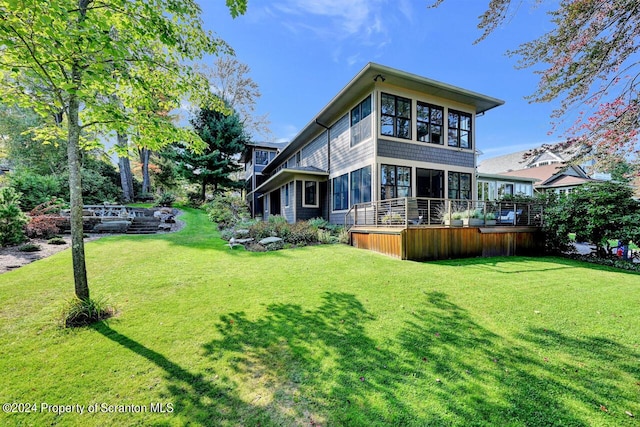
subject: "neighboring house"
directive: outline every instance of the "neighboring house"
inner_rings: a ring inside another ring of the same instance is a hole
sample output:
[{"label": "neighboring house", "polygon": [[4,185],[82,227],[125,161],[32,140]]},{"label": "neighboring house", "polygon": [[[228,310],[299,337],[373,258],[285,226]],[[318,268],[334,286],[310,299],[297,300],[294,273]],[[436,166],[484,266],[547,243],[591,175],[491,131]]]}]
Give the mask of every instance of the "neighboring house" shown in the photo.
[{"label": "neighboring house", "polygon": [[478,166],[478,173],[495,174],[500,174],[511,171],[554,164],[564,164],[569,157],[566,153],[558,152],[554,152],[547,150],[535,156],[526,156],[530,150],[526,150],[482,160]]},{"label": "neighboring house", "polygon": [[590,178],[580,166],[559,164],[551,164],[542,166],[507,172],[500,175],[507,177],[526,177],[536,179],[534,186],[535,191],[544,192],[552,191],[560,194],[569,193],[579,186],[588,182],[595,182],[600,180]]},{"label": "neighboring house", "polygon": [[478,173],[477,184],[477,200],[481,201],[496,200],[506,195],[516,195],[533,196],[534,190],[534,186],[538,179],[527,177],[511,176],[496,174]]},{"label": "neighboring house", "polygon": [[[560,194],[570,192],[578,186],[587,182],[611,180],[610,174],[597,173],[591,176],[584,170],[590,166],[588,162],[579,166],[575,165],[567,166],[567,160],[573,156],[573,151],[547,150],[532,156],[525,155],[531,150],[526,150],[483,160],[478,166],[478,175],[489,175],[504,177],[504,181],[516,179],[529,178],[534,180],[533,189],[538,192],[553,191]],[[513,193],[509,193],[511,187],[504,187],[504,194],[515,194],[519,192],[516,188],[514,182]]]},{"label": "neighboring house", "polygon": [[355,204],[402,197],[427,197],[471,200],[477,194],[476,171],[476,116],[503,104],[501,100],[370,62],[338,93],[262,171],[264,182],[256,184],[251,194],[260,199],[265,220],[270,215],[282,215],[290,222],[321,216],[335,224],[343,223],[347,212]]},{"label": "neighboring house", "polygon": [[244,163],[244,174],[246,197],[253,217],[258,217],[262,216],[264,211],[262,203],[261,193],[256,192],[255,189],[264,183],[265,178],[262,173],[264,169],[275,157],[281,149],[285,147],[288,143],[266,142],[252,142],[246,145],[246,149],[242,155],[241,162]]}]

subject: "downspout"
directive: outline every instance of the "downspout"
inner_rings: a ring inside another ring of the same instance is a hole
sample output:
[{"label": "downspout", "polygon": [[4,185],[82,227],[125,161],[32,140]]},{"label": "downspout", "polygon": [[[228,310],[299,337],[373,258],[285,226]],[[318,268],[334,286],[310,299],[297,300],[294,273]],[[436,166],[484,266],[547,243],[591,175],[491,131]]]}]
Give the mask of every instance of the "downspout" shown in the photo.
[{"label": "downspout", "polygon": [[331,138],[330,131],[330,127],[327,126],[319,122],[318,119],[315,119],[315,123],[323,128],[327,130],[327,172],[329,175],[327,183],[327,219],[330,223],[331,201],[331,180],[330,176],[331,164],[331,148],[330,144]]}]

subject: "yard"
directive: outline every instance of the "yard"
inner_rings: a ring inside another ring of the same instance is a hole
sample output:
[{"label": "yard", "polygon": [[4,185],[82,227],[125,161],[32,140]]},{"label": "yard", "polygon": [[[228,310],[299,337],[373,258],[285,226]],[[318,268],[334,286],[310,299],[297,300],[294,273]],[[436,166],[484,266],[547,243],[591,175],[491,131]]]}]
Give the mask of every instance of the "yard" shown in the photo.
[{"label": "yard", "polygon": [[16,404],[2,407],[1,425],[345,425],[352,426],[413,425],[610,425],[638,425],[640,406],[640,275],[559,258],[492,258],[420,263],[399,260],[342,245],[315,246],[267,253],[252,253],[226,246],[204,214],[188,210],[186,228],[176,234],[108,237],[86,244],[91,296],[105,297],[117,307],[117,317],[89,328],[63,330],[55,323],[62,305],[73,293],[69,250],[0,276],[0,402]]}]

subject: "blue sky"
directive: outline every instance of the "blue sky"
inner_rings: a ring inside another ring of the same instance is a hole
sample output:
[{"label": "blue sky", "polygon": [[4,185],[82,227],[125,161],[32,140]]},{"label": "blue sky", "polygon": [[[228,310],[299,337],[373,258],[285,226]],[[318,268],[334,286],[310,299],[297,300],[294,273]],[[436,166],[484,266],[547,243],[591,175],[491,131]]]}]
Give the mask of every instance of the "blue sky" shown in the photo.
[{"label": "blue sky", "polygon": [[481,44],[473,44],[481,32],[477,29],[478,17],[485,11],[488,1],[470,0],[447,0],[438,9],[427,8],[432,0],[296,0],[250,1],[245,15],[232,20],[223,0],[200,0],[205,27],[230,44],[236,52],[237,59],[251,67],[251,76],[259,85],[262,95],[257,106],[257,114],[268,114],[275,139],[289,141],[369,62],[374,62],[505,100],[505,105],[489,111],[477,120],[476,130],[477,146],[487,158],[560,140],[562,135],[548,133],[551,129],[550,116],[554,106],[550,104],[531,104],[523,98],[536,90],[537,77],[532,69],[515,69],[517,59],[506,56],[507,51],[548,31],[552,27],[543,9],[530,6],[535,2],[524,1],[516,15]]}]

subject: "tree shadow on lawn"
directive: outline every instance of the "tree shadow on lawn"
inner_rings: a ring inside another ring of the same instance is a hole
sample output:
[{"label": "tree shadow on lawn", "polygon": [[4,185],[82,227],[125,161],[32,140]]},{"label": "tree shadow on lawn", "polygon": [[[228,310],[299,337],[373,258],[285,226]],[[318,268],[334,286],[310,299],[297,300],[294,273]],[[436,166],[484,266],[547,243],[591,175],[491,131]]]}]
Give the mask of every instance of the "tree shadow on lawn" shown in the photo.
[{"label": "tree shadow on lawn", "polygon": [[463,419],[486,422],[497,425],[512,423],[518,425],[588,425],[601,423],[607,425],[623,425],[632,421],[624,411],[636,413],[640,408],[631,386],[624,391],[620,386],[623,380],[631,381],[640,377],[640,368],[634,362],[640,358],[638,352],[614,341],[600,337],[571,338],[561,333],[541,328],[532,328],[513,338],[501,337],[475,323],[467,311],[449,301],[446,294],[433,292],[427,294],[427,304],[414,315],[414,319],[400,338],[403,346],[416,356],[425,355],[433,364],[433,371],[443,379],[443,387],[435,392],[437,399],[448,404],[449,409]]},{"label": "tree shadow on lawn", "polygon": [[[366,326],[376,319],[352,294],[326,293],[323,302],[317,309],[307,310],[293,304],[274,304],[267,306],[268,314],[256,320],[250,320],[241,312],[222,316],[217,326],[222,337],[205,345],[206,354],[216,363],[227,363],[242,386],[242,400],[254,402],[265,418],[278,425],[470,425],[589,425],[593,421],[612,425],[630,423],[624,411],[638,409],[631,396],[625,395],[615,377],[601,387],[593,387],[593,379],[602,377],[601,367],[582,363],[577,369],[570,363],[545,359],[538,353],[543,351],[546,331],[532,330],[517,339],[505,339],[475,323],[467,311],[450,302],[445,294],[434,292],[425,295],[425,300],[396,337],[381,343],[367,336]],[[572,355],[592,349],[583,355],[585,360],[606,360],[629,376],[637,375],[639,369],[627,363],[639,356],[622,345],[602,338],[575,340],[556,335],[561,352]],[[605,413],[599,405],[617,409]],[[256,421],[249,417],[242,418],[250,425]]]},{"label": "tree shadow on lawn", "polygon": [[[638,276],[637,272],[619,269],[613,267],[555,256],[525,257],[527,256],[511,256],[509,257],[483,257],[454,259],[450,260],[428,261],[429,264],[451,267],[462,267],[467,266],[484,267],[488,270],[498,273],[509,274],[517,274],[522,273],[573,269],[578,268],[587,268],[595,270],[615,272]],[[545,268],[524,268],[517,270],[509,268],[503,268],[502,264],[509,265],[513,265],[519,263],[525,266],[529,262],[554,264],[556,266]]]},{"label": "tree shadow on lawn", "polygon": [[[254,417],[258,422],[264,422],[258,408],[244,402],[233,395],[233,387],[227,382],[212,375],[195,374],[168,359],[163,355],[112,329],[104,321],[91,326],[91,328],[110,340],[124,347],[141,356],[165,371],[168,382],[167,389],[171,396],[166,396],[168,402],[173,403],[173,408],[176,414],[180,414],[191,423],[196,423],[200,425],[221,425],[226,422],[235,425],[243,424],[243,419],[247,417]],[[163,425],[166,423],[157,423],[154,425]]]}]

